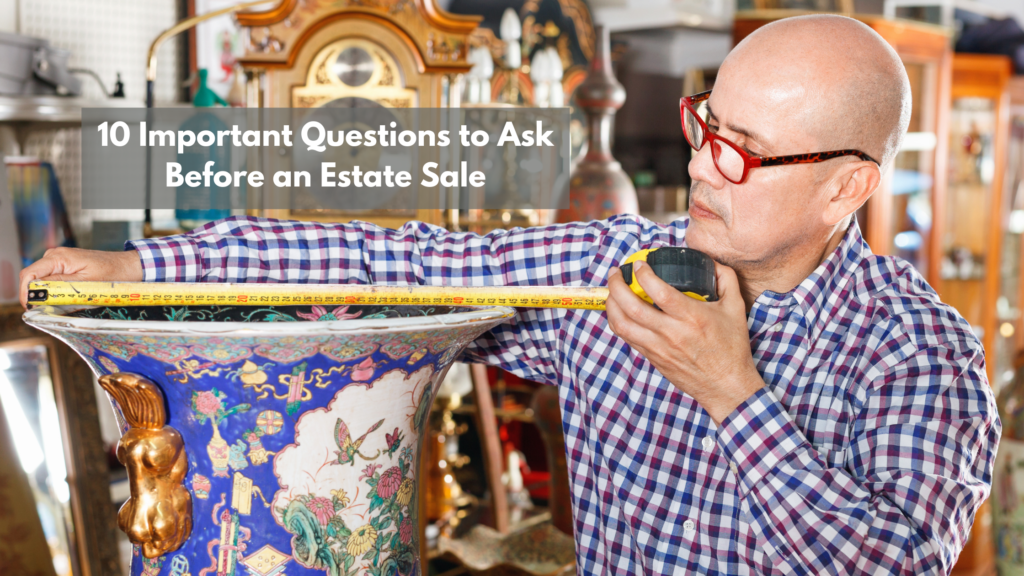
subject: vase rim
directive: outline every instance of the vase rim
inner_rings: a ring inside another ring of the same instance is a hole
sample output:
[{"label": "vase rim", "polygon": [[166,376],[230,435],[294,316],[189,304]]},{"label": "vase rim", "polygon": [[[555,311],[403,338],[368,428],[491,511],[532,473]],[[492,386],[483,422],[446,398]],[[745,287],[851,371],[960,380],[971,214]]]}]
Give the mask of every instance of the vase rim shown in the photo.
[{"label": "vase rim", "polygon": [[329,333],[333,334],[376,333],[424,330],[465,326],[481,322],[496,322],[512,318],[516,313],[515,309],[501,306],[481,307],[466,311],[428,316],[416,316],[397,318],[335,320],[331,321],[259,322],[226,321],[222,322],[192,322],[157,320],[120,320],[73,317],[67,315],[80,310],[100,307],[94,306],[75,305],[71,306],[41,306],[25,312],[22,318],[26,323],[42,330],[55,331],[118,333],[138,334],[142,333],[213,336],[297,336]]}]

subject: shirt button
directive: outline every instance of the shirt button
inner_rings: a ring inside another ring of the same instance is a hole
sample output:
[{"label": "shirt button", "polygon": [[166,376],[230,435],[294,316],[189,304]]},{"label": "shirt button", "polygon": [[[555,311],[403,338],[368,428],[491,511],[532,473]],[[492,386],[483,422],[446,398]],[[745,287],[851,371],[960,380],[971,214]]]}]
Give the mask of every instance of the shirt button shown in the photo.
[{"label": "shirt button", "polygon": [[715,441],[711,436],[707,436],[702,439],[702,445],[704,449],[710,451],[714,447]]},{"label": "shirt button", "polygon": [[686,520],[683,524],[684,531],[691,532],[695,530],[695,523],[691,520]]},{"label": "shirt button", "polygon": [[735,463],[731,462],[730,461],[729,466],[729,467],[734,474],[738,476],[738,469]]}]

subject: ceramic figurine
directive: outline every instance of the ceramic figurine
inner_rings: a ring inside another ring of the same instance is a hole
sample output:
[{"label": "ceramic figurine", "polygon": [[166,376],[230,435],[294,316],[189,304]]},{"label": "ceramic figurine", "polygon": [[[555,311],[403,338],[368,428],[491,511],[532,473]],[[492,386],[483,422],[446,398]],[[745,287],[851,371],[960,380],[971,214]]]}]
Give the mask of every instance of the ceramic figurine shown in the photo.
[{"label": "ceramic figurine", "polygon": [[26,312],[25,321],[60,338],[84,357],[108,391],[125,430],[118,453],[129,469],[132,496],[118,518],[135,546],[131,576],[188,570],[192,575],[242,576],[246,574],[328,575],[333,576],[421,574],[417,531],[419,464],[428,412],[442,377],[462,349],[490,328],[512,317],[510,308],[390,307],[355,306],[331,311],[318,307],[248,307],[130,308],[46,307]]}]

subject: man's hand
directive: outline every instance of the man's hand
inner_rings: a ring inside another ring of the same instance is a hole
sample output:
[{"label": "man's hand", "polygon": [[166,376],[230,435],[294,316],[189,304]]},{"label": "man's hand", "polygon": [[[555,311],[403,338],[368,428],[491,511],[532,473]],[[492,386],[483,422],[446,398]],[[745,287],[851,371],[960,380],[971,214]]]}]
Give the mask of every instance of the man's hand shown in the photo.
[{"label": "man's hand", "polygon": [[41,259],[22,270],[20,277],[20,297],[22,305],[27,308],[27,295],[30,282],[34,280],[81,281],[141,282],[143,278],[143,271],[139,255],[135,250],[116,252],[96,251],[62,247],[48,250]]},{"label": "man's hand", "polygon": [[745,306],[735,273],[731,268],[715,263],[719,296],[718,302],[701,302],[683,294],[665,283],[644,262],[634,262],[633,270],[640,284],[661,310],[655,308],[637,296],[623,280],[618,269],[613,269],[609,279],[610,293],[606,308],[609,324],[615,334],[622,338],[654,365],[663,376],[679,389],[694,398],[718,424],[765,384],[756,368],[751,354]]}]

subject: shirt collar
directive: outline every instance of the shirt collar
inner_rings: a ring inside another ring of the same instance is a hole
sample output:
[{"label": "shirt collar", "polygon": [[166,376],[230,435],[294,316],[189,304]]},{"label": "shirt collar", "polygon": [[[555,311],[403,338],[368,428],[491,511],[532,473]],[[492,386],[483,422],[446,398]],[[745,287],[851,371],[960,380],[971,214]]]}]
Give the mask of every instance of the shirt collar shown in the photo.
[{"label": "shirt collar", "polygon": [[861,234],[855,215],[842,240],[836,248],[812,273],[790,292],[780,294],[770,291],[763,292],[755,301],[751,314],[757,309],[762,307],[797,311],[809,321],[809,329],[825,307],[841,298],[846,284],[865,257],[871,253]]}]

